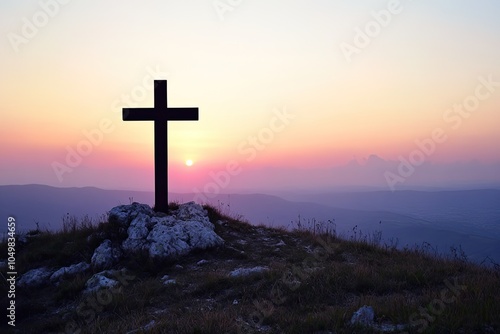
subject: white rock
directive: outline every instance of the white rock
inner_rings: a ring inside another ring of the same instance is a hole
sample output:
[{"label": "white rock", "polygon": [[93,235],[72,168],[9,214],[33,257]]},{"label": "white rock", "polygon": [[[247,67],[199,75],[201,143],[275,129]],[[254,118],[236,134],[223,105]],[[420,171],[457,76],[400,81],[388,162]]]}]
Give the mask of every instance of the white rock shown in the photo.
[{"label": "white rock", "polygon": [[76,264],[66,267],[61,268],[53,273],[50,277],[50,280],[53,282],[57,281],[66,276],[73,276],[77,274],[85,271],[89,269],[90,267],[89,263],[83,262],[79,262],[81,263]]},{"label": "white rock", "polygon": [[187,242],[187,235],[182,233],[183,229],[180,224],[171,225],[157,224],[150,233],[147,238],[147,240],[150,244],[149,251],[150,256],[154,258],[164,258],[187,254],[190,250]]},{"label": "white rock", "polygon": [[176,284],[177,283],[175,279],[170,279],[169,275],[165,275],[161,278],[161,282],[162,281],[164,285]]},{"label": "white rock", "polygon": [[140,213],[142,213],[148,216],[154,216],[154,211],[150,207],[144,204],[140,204],[135,202],[130,205],[123,205],[115,207],[109,211],[109,222],[116,222],[123,226],[129,226],[132,220],[137,217]]},{"label": "white rock", "polygon": [[151,217],[146,215],[140,212],[131,222],[129,226],[127,231],[128,237],[122,244],[122,248],[127,251],[139,250],[145,247],[146,241],[145,239],[149,233],[148,227],[151,227],[152,225]]},{"label": "white rock", "polygon": [[276,247],[285,246],[286,245],[284,241],[280,239],[280,241],[274,246]]},{"label": "white rock", "polygon": [[208,263],[210,262],[204,259],[203,259],[199,261],[198,260],[197,265],[201,266],[199,265],[203,265]]},{"label": "white rock", "polygon": [[195,249],[204,249],[216,246],[222,245],[223,241],[213,230],[213,225],[207,226],[206,222],[194,221],[183,221],[179,220],[173,221],[166,217],[165,219],[154,226],[146,239],[149,244],[149,253],[152,258],[164,258],[175,257],[180,255],[184,255]]},{"label": "white rock", "polygon": [[362,307],[354,313],[351,319],[351,323],[352,325],[359,324],[367,326],[370,326],[374,324],[374,318],[375,316],[373,308],[370,306],[366,306],[366,305]]},{"label": "white rock", "polygon": [[127,239],[123,241],[121,246],[124,251],[133,253],[145,248],[147,248],[147,244],[146,240],[142,239],[135,239],[127,238]]},{"label": "white rock", "polygon": [[261,273],[270,270],[266,267],[258,266],[251,268],[239,268],[234,270],[229,273],[229,276],[234,277],[246,276],[257,273]]},{"label": "white rock", "polygon": [[177,284],[177,281],[175,279],[171,278],[172,279],[167,279],[162,281],[164,285]]},{"label": "white rock", "polygon": [[152,226],[151,223],[151,217],[141,213],[135,218],[134,218],[130,224],[129,228],[127,232],[128,234],[128,238],[135,239],[140,239],[145,238],[148,234],[149,233],[148,226]]},{"label": "white rock", "polygon": [[112,246],[111,240],[105,239],[101,245],[97,247],[91,259],[91,263],[93,268],[101,269],[105,269],[110,268],[117,262],[118,262],[122,254],[120,249]]},{"label": "white rock", "polygon": [[45,267],[30,270],[21,276],[17,282],[17,286],[32,287],[37,287],[47,283],[53,271]]},{"label": "white rock", "polygon": [[214,226],[209,220],[207,211],[193,201],[182,205],[176,210],[167,215],[163,213],[156,213],[148,206],[135,203],[131,205],[121,206],[114,208],[110,211],[110,221],[114,220],[127,228],[127,237],[123,242],[121,246],[124,251],[132,253],[144,250],[153,258],[170,258],[184,255],[195,249],[204,249],[221,245],[225,242],[214,232]]},{"label": "white rock", "polygon": [[220,245],[224,243],[223,239],[218,236],[214,231],[214,226],[210,222],[206,223],[197,221],[187,221],[180,224],[183,228],[183,233],[187,234],[188,240],[189,245],[193,248],[204,249]]},{"label": "white rock", "polygon": [[112,288],[118,285],[120,283],[119,282],[115,280],[108,277],[106,277],[110,275],[110,271],[103,271],[93,275],[86,283],[84,292],[87,293],[91,293],[99,290],[105,288]]},{"label": "white rock", "polygon": [[168,285],[175,284],[177,283],[175,279],[167,279],[169,280],[164,280],[163,283],[164,285]]},{"label": "white rock", "polygon": [[203,209],[201,205],[197,204],[194,202],[189,202],[179,206],[179,209],[174,213],[179,219],[184,220],[190,220],[194,219],[199,220],[205,220],[205,218],[208,223],[210,223],[208,219],[207,211]]}]

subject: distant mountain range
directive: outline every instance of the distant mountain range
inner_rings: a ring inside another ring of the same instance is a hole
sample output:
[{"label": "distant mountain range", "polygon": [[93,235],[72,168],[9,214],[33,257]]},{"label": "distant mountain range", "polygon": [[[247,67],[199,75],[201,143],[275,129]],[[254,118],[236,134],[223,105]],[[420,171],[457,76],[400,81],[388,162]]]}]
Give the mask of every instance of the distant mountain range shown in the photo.
[{"label": "distant mountain range", "polygon": [[[262,224],[270,226],[297,227],[298,223],[312,228],[312,224],[335,224],[337,232],[346,237],[359,237],[360,233],[371,236],[378,231],[382,231],[383,243],[394,244],[398,239],[398,247],[429,244],[439,252],[448,252],[451,246],[460,246],[472,260],[481,261],[488,257],[500,264],[500,190],[426,191],[384,191],[329,193],[308,195],[288,193],[277,196],[258,194],[221,194],[206,200],[226,214],[241,216],[254,225]],[[151,192],[104,190],[90,187],[80,188],[58,188],[41,185],[15,185],[11,186],[0,186],[0,218],[6,221],[10,215],[16,218],[18,231],[26,231],[37,228],[37,222],[41,229],[57,230],[62,227],[63,218],[67,215],[97,219],[115,206],[135,202],[153,204],[155,195]],[[195,198],[195,194],[174,194],[169,195],[172,201],[187,202]],[[0,232],[5,232],[8,224],[0,224]]]}]

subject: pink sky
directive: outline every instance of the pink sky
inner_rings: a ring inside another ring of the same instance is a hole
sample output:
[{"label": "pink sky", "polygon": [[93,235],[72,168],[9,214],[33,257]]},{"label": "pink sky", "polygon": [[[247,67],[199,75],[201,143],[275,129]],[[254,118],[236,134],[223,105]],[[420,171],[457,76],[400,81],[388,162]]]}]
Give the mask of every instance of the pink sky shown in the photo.
[{"label": "pink sky", "polygon": [[[245,3],[224,14],[207,4],[182,4],[172,1],[154,1],[139,8],[132,1],[119,5],[73,2],[62,6],[30,35],[27,24],[46,10],[33,0],[20,4],[0,4],[1,65],[0,94],[2,118],[0,184],[37,183],[63,187],[94,186],[105,188],[153,190],[153,125],[149,122],[122,122],[121,107],[149,107],[153,105],[152,79],[168,79],[169,106],[197,106],[200,110],[200,122],[172,122],[169,126],[170,187],[174,191],[190,192],[218,182],[221,191],[279,188],[318,188],[352,185],[365,185],[397,189],[401,186],[500,182],[499,163],[500,47],[497,42],[500,25],[494,13],[498,5],[492,2],[484,5],[401,1],[397,11],[389,12],[388,2],[330,3],[291,3],[286,5]],[[401,174],[406,159],[415,171]],[[185,160],[193,160],[193,167],[186,166]],[[391,20],[379,21],[386,13]],[[368,26],[379,30],[370,32]]]}]

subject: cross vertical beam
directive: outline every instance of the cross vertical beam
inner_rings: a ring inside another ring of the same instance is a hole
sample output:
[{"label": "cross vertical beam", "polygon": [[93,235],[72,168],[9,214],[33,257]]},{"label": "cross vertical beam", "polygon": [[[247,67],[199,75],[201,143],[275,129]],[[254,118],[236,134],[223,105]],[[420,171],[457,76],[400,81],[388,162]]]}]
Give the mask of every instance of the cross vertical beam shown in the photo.
[{"label": "cross vertical beam", "polygon": [[179,121],[186,120],[199,120],[198,108],[167,108],[167,80],[154,80],[154,108],[123,108],[122,112],[124,121],[154,121],[154,125],[155,183],[155,210],[168,213],[168,136],[167,129],[169,120],[175,120]]},{"label": "cross vertical beam", "polygon": [[[161,121],[155,120],[154,125],[154,153],[155,175],[155,210],[166,213],[168,210],[168,135],[167,131],[168,125],[167,121]],[[154,90],[154,108],[161,108],[163,105],[168,111],[167,104],[167,81],[155,81]]]}]

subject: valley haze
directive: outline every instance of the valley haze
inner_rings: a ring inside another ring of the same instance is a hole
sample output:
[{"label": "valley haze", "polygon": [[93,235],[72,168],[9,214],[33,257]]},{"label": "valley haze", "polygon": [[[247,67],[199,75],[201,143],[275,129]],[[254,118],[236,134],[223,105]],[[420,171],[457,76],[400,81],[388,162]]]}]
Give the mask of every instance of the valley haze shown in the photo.
[{"label": "valley haze", "polygon": [[[450,254],[450,247],[461,248],[473,262],[500,263],[500,189],[452,190],[401,190],[396,192],[377,190],[347,190],[318,193],[293,191],[272,194],[260,193],[205,195],[206,203],[217,207],[224,213],[235,216],[239,216],[255,225],[261,224],[274,227],[296,228],[299,222],[302,226],[310,227],[314,224],[335,224],[336,232],[346,238],[363,235],[372,237],[378,231],[382,231],[382,243],[404,247],[426,247],[432,252]],[[63,221],[68,215],[80,219],[86,216],[97,221],[113,207],[134,202],[152,205],[154,201],[154,192],[117,190],[105,190],[93,187],[73,188],[59,188],[43,185],[0,185],[0,213],[2,217],[15,216],[19,232],[26,232],[37,228],[54,231],[62,227]],[[170,193],[169,201],[186,202],[202,198],[199,193]],[[7,224],[3,224],[0,231],[5,234]]]}]

